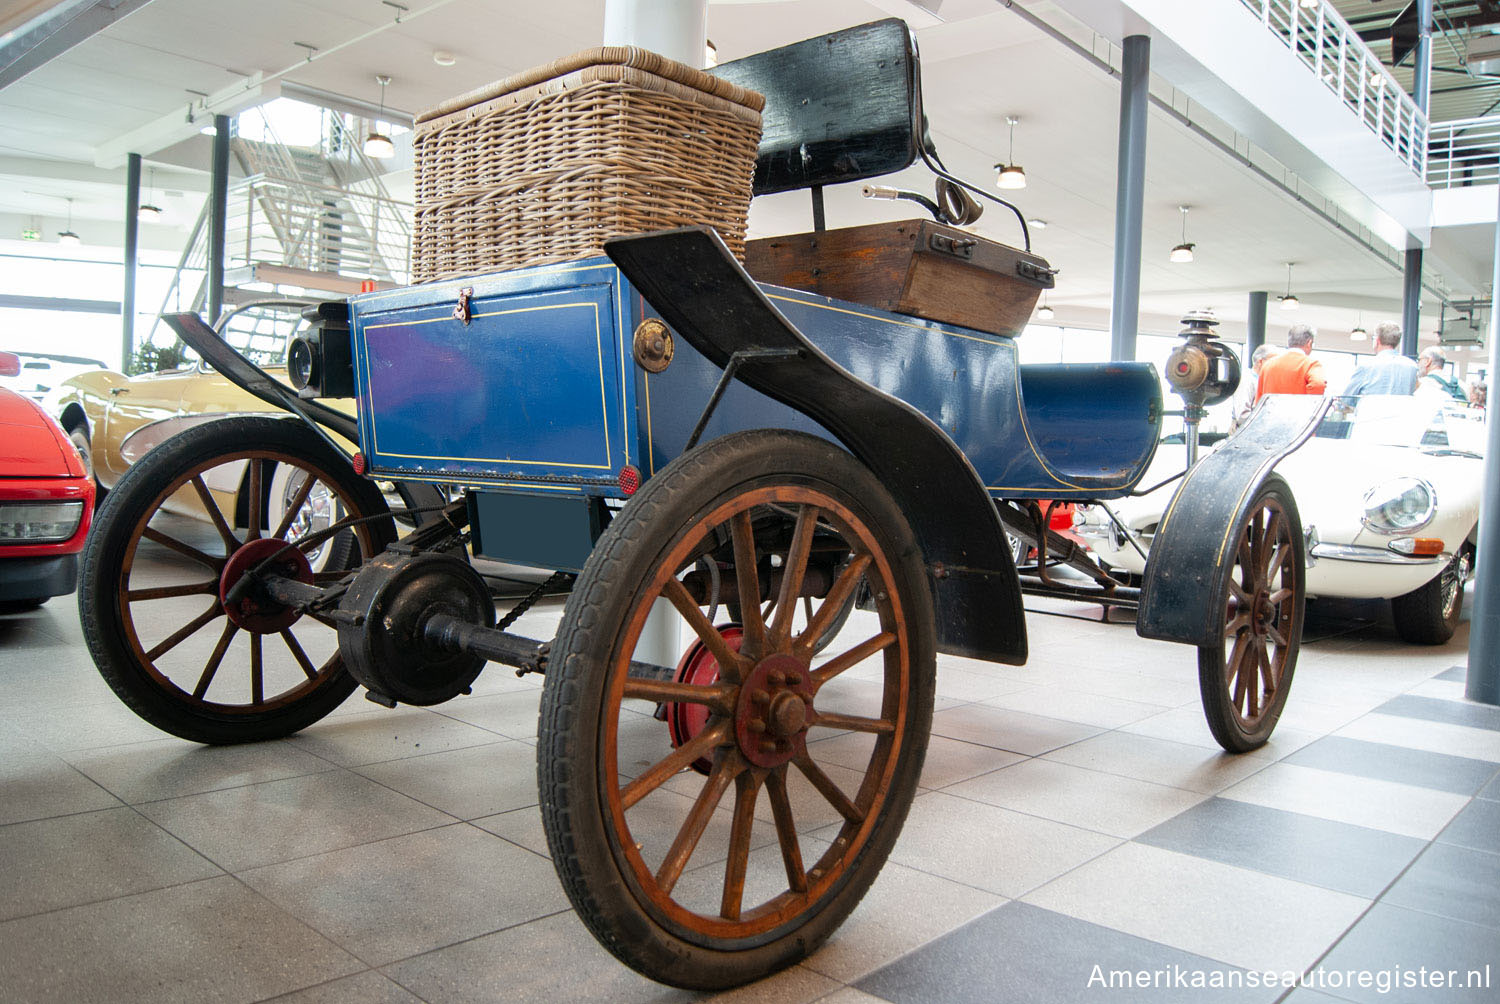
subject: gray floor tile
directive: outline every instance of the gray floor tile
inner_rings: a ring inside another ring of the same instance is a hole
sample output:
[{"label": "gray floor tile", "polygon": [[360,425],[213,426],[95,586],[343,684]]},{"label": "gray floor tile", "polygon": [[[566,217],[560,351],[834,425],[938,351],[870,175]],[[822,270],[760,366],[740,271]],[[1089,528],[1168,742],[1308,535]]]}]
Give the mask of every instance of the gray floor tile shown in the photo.
[{"label": "gray floor tile", "polygon": [[[857,982],[857,988],[898,1004],[1032,1004],[1086,1004],[1099,1001],[1151,1004],[1196,1004],[1209,998],[1216,1002],[1273,1002],[1282,990],[1272,987],[1207,990],[1190,986],[1174,987],[1177,970],[1190,982],[1192,973],[1201,973],[1206,982],[1214,974],[1225,980],[1245,975],[1218,962],[1034,906],[1012,902],[986,914]],[[1113,973],[1153,973],[1138,986]]]},{"label": "gray floor tile", "polygon": [[1470,796],[1496,773],[1496,765],[1490,762],[1335,736],[1327,736],[1298,750],[1283,759],[1284,763],[1390,781]]},{"label": "gray floor tile", "polygon": [[1448,681],[1466,682],[1467,678],[1467,666],[1460,666],[1454,666],[1436,675],[1433,679]]},{"label": "gray floor tile", "polygon": [[[920,784],[923,788],[938,789],[1025,759],[1020,754],[983,745],[932,735],[929,739]],[[810,752],[816,762],[836,764],[850,769],[863,770],[868,765],[873,744],[873,736],[849,733],[810,744]]]},{"label": "gray floor tile", "polygon": [[1437,838],[1440,843],[1453,844],[1500,855],[1500,802],[1484,799],[1475,799],[1461,812]]},{"label": "gray floor tile", "polygon": [[527,739],[536,737],[540,694],[539,690],[509,692],[487,696],[462,697],[438,706],[435,713],[456,721],[466,723],[505,738]]},{"label": "gray floor tile", "polygon": [[0,919],[7,919],[221,875],[223,871],[130,808],[121,807],[0,827],[0,856],[5,862],[0,871]]},{"label": "gray floor tile", "polygon": [[[916,798],[891,858],[903,865],[1014,898],[1119,844],[1117,838],[939,792],[929,792]],[[821,833],[830,840],[837,830]]]},{"label": "gray floor tile", "polygon": [[355,975],[335,980],[273,999],[275,1004],[421,1004],[420,999],[378,972],[368,971]]},{"label": "gray floor tile", "polygon": [[1199,804],[1135,839],[1139,842],[1372,899],[1376,897],[1427,845],[1422,840],[1228,799],[1215,798]]},{"label": "gray floor tile", "polygon": [[138,803],[314,773],[334,769],[330,762],[302,751],[286,741],[248,744],[234,747],[208,747],[173,739],[67,754],[67,759],[79,770],[128,803]]},{"label": "gray floor tile", "polygon": [[1160,823],[1205,798],[1198,793],[1036,758],[949,787],[948,793],[1115,836],[1130,837]]},{"label": "gray floor tile", "polygon": [[1485,760],[1500,765],[1500,732],[1398,715],[1370,713],[1338,730],[1338,736],[1390,744],[1472,759]]},{"label": "gray floor tile", "polygon": [[400,708],[328,718],[289,740],[301,749],[342,766],[350,767],[492,743],[498,738],[493,732],[423,709]]},{"label": "gray floor tile", "polygon": [[375,967],[568,909],[568,903],[549,862],[498,837],[461,823],[240,873],[239,878],[287,911]]},{"label": "gray floor tile", "polygon": [[1500,708],[1471,702],[1450,701],[1434,698],[1409,695],[1401,695],[1387,702],[1376,709],[1381,713],[1500,731]]},{"label": "gray floor tile", "polygon": [[118,799],[62,759],[49,752],[36,750],[28,745],[0,754],[0,824],[9,823],[118,806]]},{"label": "gray floor tile", "polygon": [[1500,929],[1500,855],[1442,843],[1433,843],[1385,896],[1383,901],[1392,905]]},{"label": "gray floor tile", "polygon": [[1168,710],[1167,706],[1065,689],[1054,684],[1027,688],[987,699],[984,703],[997,707],[1106,728],[1116,728]]},{"label": "gray floor tile", "polygon": [[550,856],[542,823],[538,809],[527,807],[473,820],[472,824],[525,848],[545,858]]},{"label": "gray floor tile", "polygon": [[[615,961],[593,938],[571,911],[525,924],[384,967],[384,973],[429,1004],[476,1004],[491,1002],[510,1004],[591,1004],[606,1001],[616,1004],[685,1004],[701,996],[654,983]],[[502,960],[539,960],[542,964],[508,965]]]},{"label": "gray floor tile", "polygon": [[1498,775],[1479,792],[1477,797],[1489,800],[1500,801],[1500,775]]},{"label": "gray floor tile", "polygon": [[1249,970],[1301,970],[1313,962],[1368,907],[1369,900],[1138,843],[1126,843],[1026,896],[1023,901]]},{"label": "gray floor tile", "polygon": [[359,776],[342,770],[142,804],[140,811],[226,870],[235,871],[307,856],[452,822],[453,818]]},{"label": "gray floor tile", "polygon": [[1011,751],[1028,756],[1034,756],[1097,734],[1102,731],[1097,727],[976,704],[967,704],[934,713],[932,732],[936,735]]},{"label": "gray floor tile", "polygon": [[154,1004],[208,1004],[255,1001],[351,974],[364,968],[356,959],[228,876],[1,923],[0,944],[4,945],[5,994],[10,1000],[67,1004],[117,1004],[122,1001],[150,1001]]},{"label": "gray floor tile", "polygon": [[1254,754],[1231,755],[1221,749],[1211,750],[1196,746],[1117,731],[1104,734],[1048,753],[1044,759],[1205,794],[1212,794],[1263,768],[1273,761]]},{"label": "gray floor tile", "polygon": [[[1317,986],[1322,992],[1363,1004],[1386,1004],[1393,1001],[1500,1002],[1500,988],[1495,971],[1496,935],[1493,929],[1411,911],[1380,902],[1343,937],[1319,966],[1327,974],[1368,971],[1387,983],[1387,993],[1380,993],[1380,986]],[[1421,971],[1457,971],[1460,980],[1467,982],[1469,971],[1482,971],[1490,969],[1490,987],[1477,990],[1406,986],[1406,979],[1422,980]],[[1393,984],[1400,989],[1392,992],[1388,988]]]},{"label": "gray floor tile", "polygon": [[471,819],[538,803],[535,747],[520,742],[503,740],[492,744],[386,762],[357,768],[355,772],[460,819]]},{"label": "gray floor tile", "polygon": [[1220,793],[1223,797],[1423,839],[1432,839],[1468,801],[1460,795],[1386,781],[1282,763],[1277,763]]}]

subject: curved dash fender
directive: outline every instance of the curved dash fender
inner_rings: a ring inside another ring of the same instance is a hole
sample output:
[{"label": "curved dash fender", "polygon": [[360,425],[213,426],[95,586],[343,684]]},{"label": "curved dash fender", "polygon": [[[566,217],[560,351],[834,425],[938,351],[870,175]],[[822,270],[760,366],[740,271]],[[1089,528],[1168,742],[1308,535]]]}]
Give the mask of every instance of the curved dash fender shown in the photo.
[{"label": "curved dash fender", "polygon": [[1245,427],[1188,471],[1169,505],[1153,539],[1144,575],[1136,627],[1139,636],[1201,646],[1212,645],[1221,640],[1221,618],[1227,604],[1223,570],[1232,558],[1230,536],[1244,514],[1254,494],[1276,463],[1302,445],[1315,431],[1332,399],[1305,395],[1274,395],[1265,397]]},{"label": "curved dash fender", "polygon": [[994,505],[973,467],[949,437],[920,411],[854,377],[813,346],[770,302],[711,229],[691,227],[605,241],[605,251],[631,283],[674,330],[714,364],[723,368],[739,350],[796,353],[773,358],[742,357],[735,375],[748,386],[809,416],[830,432],[883,482],[907,517],[922,550],[933,595],[939,651],[1016,665],[1025,662],[1027,647],[1019,583]]}]

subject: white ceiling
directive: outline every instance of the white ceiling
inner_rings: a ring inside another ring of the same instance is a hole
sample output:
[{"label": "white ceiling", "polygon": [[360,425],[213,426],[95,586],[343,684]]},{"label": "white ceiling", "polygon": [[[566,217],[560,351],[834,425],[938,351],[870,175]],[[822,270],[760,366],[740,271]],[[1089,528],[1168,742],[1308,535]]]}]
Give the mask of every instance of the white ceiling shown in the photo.
[{"label": "white ceiling", "polygon": [[[603,21],[601,0],[554,0],[542,5],[485,0],[406,0],[411,10],[393,27],[394,8],[375,0],[154,0],[0,92],[0,221],[30,214],[61,221],[67,195],[75,196],[74,229],[96,222],[101,233],[121,219],[123,173],[93,167],[97,146],[166,116],[185,115],[195,94],[217,92],[256,72],[366,101],[379,100],[374,74],[389,73],[388,106],[413,113],[473,87],[598,42]],[[919,28],[926,104],[939,150],[951,170],[978,183],[993,179],[992,164],[1008,159],[1005,116],[1019,115],[1014,158],[1025,165],[1030,185],[1015,198],[1025,214],[1050,223],[1032,236],[1035,249],[1062,270],[1051,302],[1061,321],[1102,328],[1108,321],[1113,259],[1119,82],[1036,30],[995,0],[928,0],[948,22]],[[1286,260],[1296,261],[1291,284],[1304,306],[1294,318],[1319,324],[1326,348],[1354,348],[1341,338],[1362,310],[1364,324],[1400,313],[1400,273],[1155,107],[1149,121],[1142,284],[1142,330],[1171,332],[1183,311],[1208,306],[1219,311],[1232,338],[1245,315],[1248,290],[1271,290],[1271,338],[1280,338],[1285,317],[1274,300],[1286,287]],[[904,0],[715,1],[709,9],[709,30],[721,60],[882,17]],[[1454,266],[1445,278],[1457,296],[1481,295],[1490,271],[1489,227],[1483,232],[1439,235],[1432,257]],[[809,227],[805,192],[757,200],[750,222],[759,235]],[[867,203],[846,185],[829,194],[830,227],[912,215],[898,203]],[[182,193],[175,226],[154,235],[167,244],[195,214],[202,175],[163,164],[156,170],[156,189]],[[1199,257],[1190,265],[1169,265],[1166,253],[1181,237],[1180,203],[1192,206],[1186,225]],[[1011,216],[993,206],[978,228],[999,241],[1019,243]],[[924,192],[931,184],[918,170],[897,181]],[[456,65],[440,68],[431,57],[438,48],[455,53]],[[1027,6],[1048,20],[1063,18],[1044,0]],[[1424,305],[1424,331],[1434,330],[1436,299]],[[325,53],[309,61],[297,41],[316,46]]]}]

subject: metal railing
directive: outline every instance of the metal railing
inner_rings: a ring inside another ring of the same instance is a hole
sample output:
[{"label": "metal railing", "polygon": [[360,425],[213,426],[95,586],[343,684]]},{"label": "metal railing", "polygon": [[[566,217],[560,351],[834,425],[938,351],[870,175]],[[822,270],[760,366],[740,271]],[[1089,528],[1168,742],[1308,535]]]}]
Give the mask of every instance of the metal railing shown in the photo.
[{"label": "metal railing", "polygon": [[1327,1],[1319,0],[1308,8],[1299,0],[1240,0],[1243,4],[1276,38],[1288,47],[1357,117],[1419,177],[1427,176],[1428,118],[1348,24]]},{"label": "metal railing", "polygon": [[410,231],[396,224],[398,220],[409,219],[410,207],[397,201],[333,186],[258,174],[240,180],[230,187],[226,232],[228,266],[271,263],[318,272],[405,283]]},{"label": "metal railing", "polygon": [[1429,153],[1426,178],[1430,187],[1441,189],[1495,184],[1500,181],[1500,114],[1432,124],[1429,131],[1428,147]]}]

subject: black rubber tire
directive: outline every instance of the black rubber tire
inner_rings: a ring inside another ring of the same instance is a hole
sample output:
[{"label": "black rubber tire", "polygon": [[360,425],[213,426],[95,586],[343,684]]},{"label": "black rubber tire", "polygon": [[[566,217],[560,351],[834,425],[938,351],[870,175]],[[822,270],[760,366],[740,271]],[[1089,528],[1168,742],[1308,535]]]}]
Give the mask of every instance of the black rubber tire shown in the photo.
[{"label": "black rubber tire", "polygon": [[93,468],[92,457],[91,438],[87,425],[81,420],[66,430],[70,441],[78,451],[83,462],[86,474],[93,479],[95,487],[95,502],[96,506],[102,503],[108,491],[100,484]]},{"label": "black rubber tire", "polygon": [[[1286,639],[1281,671],[1273,692],[1249,722],[1238,708],[1227,671],[1226,636],[1231,608],[1229,583],[1237,570],[1244,570],[1237,559],[1231,560],[1223,571],[1220,588],[1225,601],[1219,629],[1220,643],[1198,648],[1200,691],[1206,721],[1216,741],[1226,750],[1235,754],[1262,747],[1269,739],[1283,711],[1293,679],[1305,617],[1305,545],[1300,520],[1291,491],[1283,479],[1273,474],[1264,479],[1229,539],[1244,543],[1257,515],[1269,504],[1279,508],[1286,518],[1285,533],[1277,533],[1291,549],[1289,572],[1293,578],[1292,594],[1271,619]],[[1247,639],[1247,649],[1258,644]]]},{"label": "black rubber tire", "polygon": [[[1441,572],[1430,581],[1417,589],[1391,600],[1394,626],[1399,637],[1410,644],[1441,645],[1451,640],[1459,624],[1465,588],[1463,569],[1464,552],[1459,552]],[[1445,588],[1452,585],[1452,592],[1445,598]]]},{"label": "black rubber tire", "polygon": [[[341,664],[336,664],[302,694],[279,706],[252,711],[248,705],[208,705],[154,674],[132,645],[121,603],[123,565],[136,543],[136,532],[165,499],[170,485],[195,466],[250,450],[272,450],[306,464],[351,501],[360,515],[378,516],[389,511],[375,484],[355,474],[348,462],[298,421],[268,416],[231,417],[196,426],[160,444],[122,476],[97,514],[81,558],[79,608],[85,641],[103,678],[127,706],[142,718],[168,733],[203,744],[232,744],[280,738],[296,732],[326,716],[348,697],[357,684]],[[361,527],[370,558],[395,539],[394,522],[390,517],[373,521]]]},{"label": "black rubber tire", "polygon": [[[819,947],[856,906],[878,874],[896,840],[917,787],[931,724],[936,666],[932,604],[919,548],[903,514],[873,474],[853,457],[821,439],[778,429],[733,434],[696,448],[656,474],[626,506],[598,542],[569,599],[545,677],[540,714],[538,773],[543,821],[554,864],[577,913],[601,944],[627,965],[657,981],[684,988],[714,990],[741,985],[797,963]],[[643,587],[690,528],[715,508],[754,489],[775,485],[808,486],[848,507],[879,540],[887,557],[909,641],[907,716],[886,797],[865,840],[829,889],[779,926],[750,937],[721,938],[668,923],[639,889],[610,818],[604,785],[619,782],[602,776],[608,668],[642,599]]]}]

